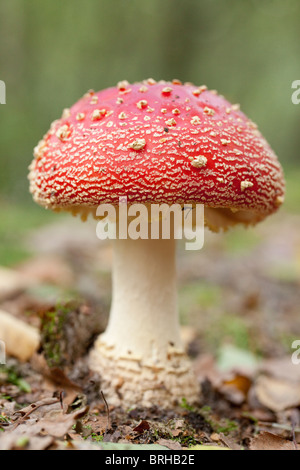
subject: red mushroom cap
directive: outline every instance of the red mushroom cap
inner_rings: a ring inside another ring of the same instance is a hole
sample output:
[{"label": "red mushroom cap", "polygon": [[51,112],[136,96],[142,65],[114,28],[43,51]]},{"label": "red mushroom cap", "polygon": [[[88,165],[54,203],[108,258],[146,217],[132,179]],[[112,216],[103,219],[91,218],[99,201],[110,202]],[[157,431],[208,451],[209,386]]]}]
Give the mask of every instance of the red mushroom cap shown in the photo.
[{"label": "red mushroom cap", "polygon": [[240,110],[214,91],[210,91],[204,86],[198,87],[175,80],[171,82],[156,82],[152,79],[139,83],[120,82],[118,86],[98,92],[90,91],[69,109],[64,110],[62,118],[54,122],[48,132],[35,149],[35,158],[30,167],[30,190],[36,202],[51,209],[63,209],[82,212],[87,211],[94,212],[100,203],[118,204],[120,196],[127,196],[128,203],[201,203],[205,205],[207,214],[213,211],[217,216],[209,224],[222,227],[235,222],[255,223],[276,210],[283,203],[285,186],[282,169],[274,153],[255,125]]}]

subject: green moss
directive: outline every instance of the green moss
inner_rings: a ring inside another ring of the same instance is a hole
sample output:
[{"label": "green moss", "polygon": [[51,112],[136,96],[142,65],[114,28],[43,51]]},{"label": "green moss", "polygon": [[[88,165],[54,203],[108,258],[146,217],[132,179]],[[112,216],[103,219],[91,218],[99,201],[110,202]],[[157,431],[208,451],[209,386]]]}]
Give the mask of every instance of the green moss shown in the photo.
[{"label": "green moss", "polygon": [[197,441],[193,435],[188,435],[190,436],[184,436],[180,438],[172,439],[180,443],[182,447],[191,447],[196,445],[200,442],[198,441]]},{"label": "green moss", "polygon": [[9,383],[18,387],[20,391],[27,393],[31,393],[31,388],[29,384],[21,376],[18,372],[16,368],[14,366],[6,365],[0,365],[0,374],[3,374],[7,383]]},{"label": "green moss", "polygon": [[193,412],[196,411],[194,407],[189,404],[188,403],[186,399],[186,398],[183,397],[180,404],[181,408],[185,409],[185,410]]},{"label": "green moss", "polygon": [[92,433],[90,437],[91,437],[91,439],[95,442],[102,442],[104,438],[104,435],[99,435],[95,433]]},{"label": "green moss", "polygon": [[215,432],[220,433],[222,433],[226,435],[230,433],[238,430],[239,428],[238,424],[234,421],[230,420],[226,418],[227,419],[223,419],[221,423],[216,426],[215,431]]},{"label": "green moss", "polygon": [[200,411],[201,416],[203,417],[205,421],[209,424],[213,431],[217,433],[222,433],[226,435],[235,431],[238,430],[238,424],[234,421],[230,420],[226,418],[222,418],[218,420],[212,415],[211,410],[209,407],[203,407]]},{"label": "green moss", "polygon": [[73,302],[65,305],[59,304],[52,310],[48,311],[43,314],[41,327],[42,345],[44,353],[47,363],[50,368],[63,365],[64,360],[61,348],[61,343],[64,325],[67,319],[69,312],[73,310],[74,306]]},{"label": "green moss", "polygon": [[0,424],[9,424],[10,422],[8,418],[2,414],[0,414]]},{"label": "green moss", "polygon": [[[195,445],[200,442],[195,439],[196,430],[185,421],[182,424],[179,431],[180,431],[179,435],[175,436],[173,434],[174,429],[178,430],[176,427],[177,423],[176,419],[173,420],[169,420],[165,425],[160,423],[159,427],[158,423],[152,423],[152,433],[157,439],[162,438],[168,439],[180,443],[184,447],[190,447]],[[185,398],[184,400],[183,398],[184,408],[191,412],[196,410],[188,405],[187,404]],[[158,426],[157,429],[156,430],[154,426]]]},{"label": "green moss", "polygon": [[0,415],[0,432],[3,432],[4,430],[4,429],[1,425],[6,425],[10,424],[10,421],[5,415],[1,414]]}]

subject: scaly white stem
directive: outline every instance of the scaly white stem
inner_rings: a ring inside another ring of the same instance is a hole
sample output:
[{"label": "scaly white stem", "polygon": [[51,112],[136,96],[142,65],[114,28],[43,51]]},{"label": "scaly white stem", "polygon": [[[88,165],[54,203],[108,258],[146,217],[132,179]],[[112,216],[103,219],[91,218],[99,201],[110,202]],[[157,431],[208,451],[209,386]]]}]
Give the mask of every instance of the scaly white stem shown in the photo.
[{"label": "scaly white stem", "polygon": [[91,368],[99,372],[102,380],[101,387],[109,403],[116,405],[122,404],[126,406],[139,405],[149,406],[154,404],[168,406],[185,398],[190,402],[195,402],[199,397],[199,386],[192,372],[190,362],[184,352],[180,336],[177,302],[175,256],[175,240],[133,240],[114,240],[113,297],[109,322],[106,332],[99,337],[91,356]]}]

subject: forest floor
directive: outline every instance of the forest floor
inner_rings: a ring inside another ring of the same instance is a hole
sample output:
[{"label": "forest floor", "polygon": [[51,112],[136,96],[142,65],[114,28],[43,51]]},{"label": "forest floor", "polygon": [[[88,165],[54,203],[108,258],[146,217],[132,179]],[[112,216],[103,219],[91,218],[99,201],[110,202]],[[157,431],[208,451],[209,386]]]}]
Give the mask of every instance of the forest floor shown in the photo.
[{"label": "forest floor", "polygon": [[300,338],[299,306],[300,302],[300,219],[298,215],[281,211],[256,227],[245,230],[239,228],[226,233],[213,234],[207,231],[204,247],[198,252],[186,252],[182,243],[178,245],[178,284],[180,315],[184,342],[202,389],[198,406],[189,404],[184,397],[177,407],[162,409],[158,407],[122,409],[110,406],[110,397],[101,395],[101,379],[88,369],[87,356],[96,336],[105,329],[111,297],[111,276],[112,260],[110,243],[97,241],[93,220],[84,224],[78,219],[56,215],[47,226],[25,230],[17,248],[11,244],[9,248],[13,263],[6,258],[11,273],[16,274],[25,282],[2,289],[0,272],[0,308],[41,329],[41,347],[28,362],[23,363],[10,356],[0,368],[0,449],[82,449],[143,448],[198,449],[208,446],[212,449],[297,449],[300,444],[300,365],[292,363],[292,354],[299,359],[292,343]]}]

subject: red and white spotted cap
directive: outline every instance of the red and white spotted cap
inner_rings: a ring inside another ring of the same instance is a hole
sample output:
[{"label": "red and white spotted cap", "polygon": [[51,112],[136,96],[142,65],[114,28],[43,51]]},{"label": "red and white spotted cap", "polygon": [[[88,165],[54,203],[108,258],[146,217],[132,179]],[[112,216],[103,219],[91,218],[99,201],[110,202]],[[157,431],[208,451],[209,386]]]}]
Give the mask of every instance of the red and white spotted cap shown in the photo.
[{"label": "red and white spotted cap", "polygon": [[128,203],[191,203],[201,203],[205,205],[208,224],[213,228],[225,227],[233,223],[255,223],[272,213],[283,203],[285,187],[283,172],[276,156],[253,122],[240,111],[238,105],[233,105],[213,90],[209,91],[206,86],[197,87],[189,83],[183,84],[178,80],[156,82],[151,79],[138,83],[130,84],[124,80],[115,87],[98,92],[90,91],[69,109],[65,109],[61,118],[53,123],[50,129],[35,149],[35,158],[30,167],[30,190],[36,202],[48,208],[56,210],[63,209],[84,214],[90,212],[95,213],[97,206],[102,203],[118,204],[120,197],[126,196]]}]

